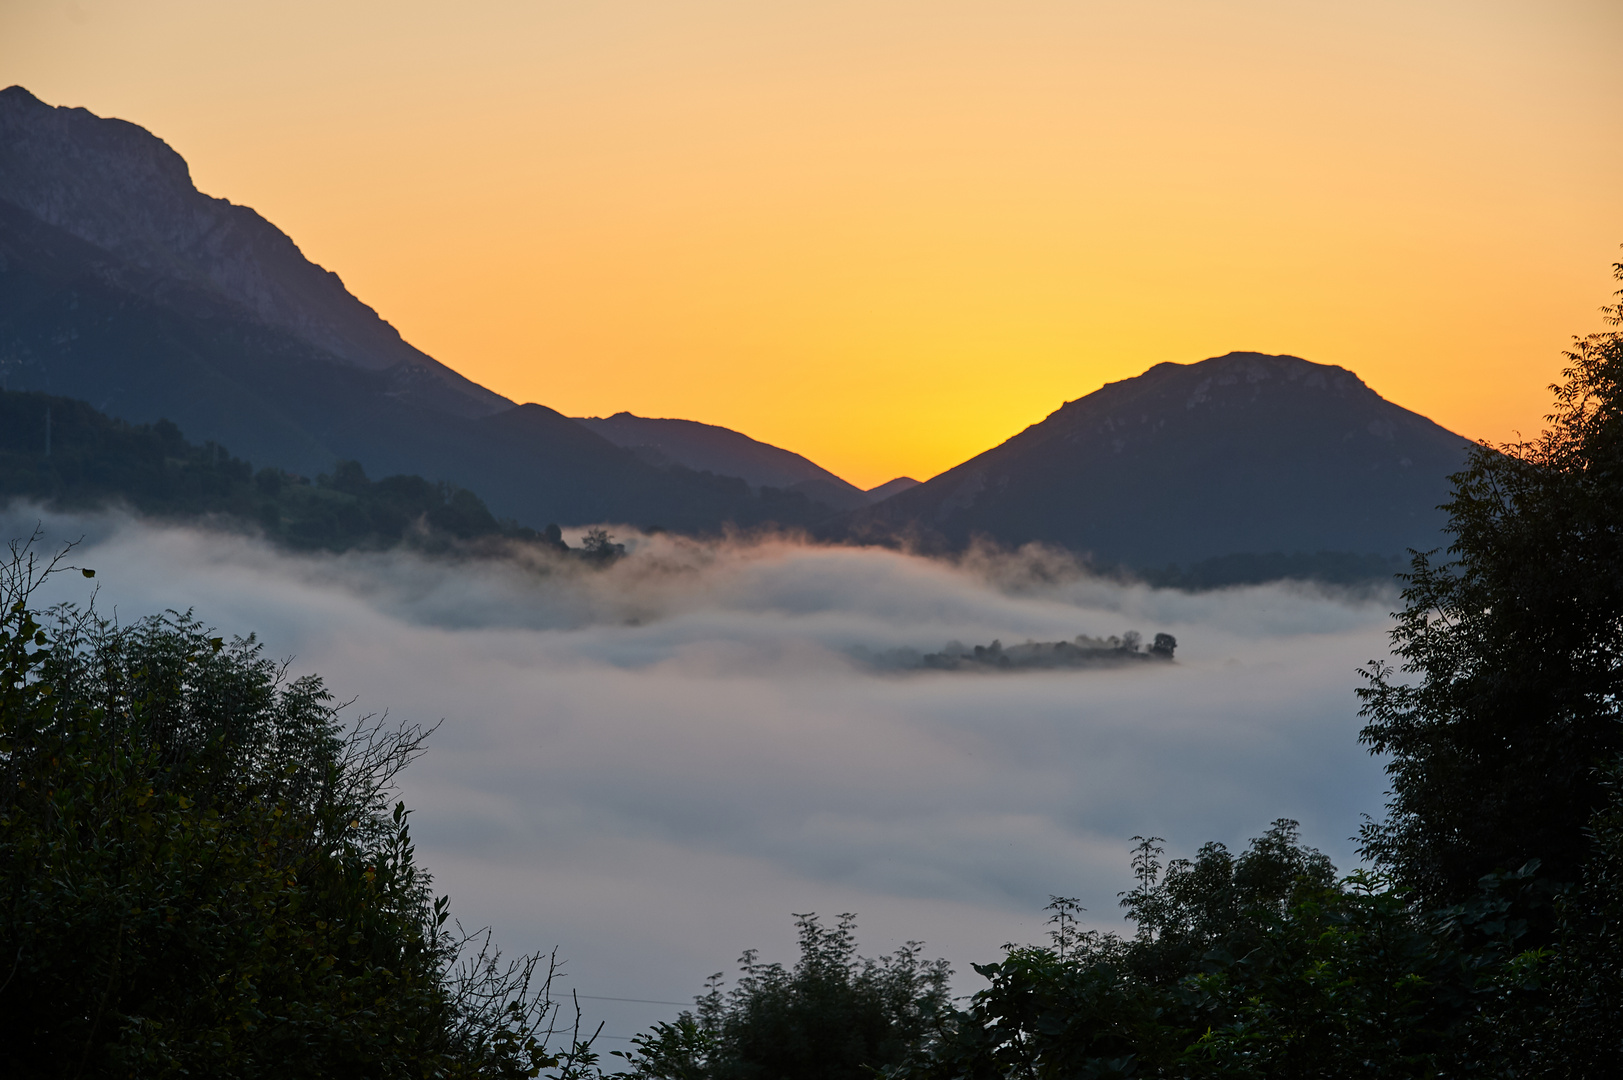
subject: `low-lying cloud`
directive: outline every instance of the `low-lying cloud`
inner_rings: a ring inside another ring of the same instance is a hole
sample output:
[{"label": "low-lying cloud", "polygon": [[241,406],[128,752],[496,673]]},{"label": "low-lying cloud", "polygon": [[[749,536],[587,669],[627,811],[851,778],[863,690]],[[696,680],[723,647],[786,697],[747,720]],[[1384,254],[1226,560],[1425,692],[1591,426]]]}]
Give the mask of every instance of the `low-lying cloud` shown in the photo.
[{"label": "low-lying cloud", "polygon": [[[1214,838],[1238,846],[1280,816],[1300,819],[1305,837],[1347,868],[1360,812],[1379,813],[1383,777],[1356,742],[1356,666],[1384,652],[1392,597],[1339,596],[1286,584],[1190,595],[1086,577],[1052,554],[975,555],[955,565],[877,549],[820,548],[783,540],[705,544],[663,536],[633,538],[630,556],[601,570],[539,556],[453,561],[397,552],[293,557],[243,537],[143,524],[118,516],[69,517],[14,508],[0,518],[8,536],[26,535],[41,518],[54,540],[86,536],[77,561],[97,569],[98,610],[125,620],[166,608],[188,609],[226,633],[257,632],[272,655],[294,657],[294,671],[317,671],[358,709],[443,726],[403,783],[422,857],[464,923],[491,923],[509,949],[560,948],[585,1005],[619,1037],[674,1009],[598,1001],[595,996],[683,1000],[748,945],[791,959],[791,911],[858,911],[863,950],[873,954],[915,937],[954,961],[966,990],[979,984],[967,964],[996,958],[1002,942],[1039,940],[1048,894],[1078,895],[1101,925],[1115,925],[1132,835],[1163,835],[1176,855]],[[988,674],[960,671],[876,672],[870,658],[958,642],[1102,640],[1130,629],[1176,637],[1176,661]],[[86,600],[88,582],[55,583],[52,599]]]}]

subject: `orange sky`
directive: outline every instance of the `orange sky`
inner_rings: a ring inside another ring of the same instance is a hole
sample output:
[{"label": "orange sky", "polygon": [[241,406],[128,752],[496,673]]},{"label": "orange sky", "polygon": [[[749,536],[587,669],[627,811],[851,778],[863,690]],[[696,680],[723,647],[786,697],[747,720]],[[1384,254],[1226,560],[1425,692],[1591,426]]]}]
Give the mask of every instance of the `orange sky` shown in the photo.
[{"label": "orange sky", "polygon": [[922,479],[995,444],[1062,403],[1165,360],[1187,362],[1234,349],[1287,352],[1353,369],[1383,395],[1469,436],[1501,439],[1538,430],[1569,334],[1598,330],[1623,229],[1623,5],[1613,0],[1273,0],[890,2],[492,0],[482,3],[146,0],[0,3],[0,82],[147,126],[185,155],[202,190],[257,208],[426,351],[491,388],[576,415],[630,411],[716,422],[803,453],[864,487],[904,472]]}]

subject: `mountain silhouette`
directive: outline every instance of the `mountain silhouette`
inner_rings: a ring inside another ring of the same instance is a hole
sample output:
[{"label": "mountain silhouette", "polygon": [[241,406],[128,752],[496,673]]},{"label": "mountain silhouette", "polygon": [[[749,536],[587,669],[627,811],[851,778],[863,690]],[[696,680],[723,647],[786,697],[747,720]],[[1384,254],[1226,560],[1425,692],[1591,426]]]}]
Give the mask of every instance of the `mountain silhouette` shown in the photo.
[{"label": "mountain silhouette", "polygon": [[266,327],[277,329],[341,362],[366,371],[391,372],[395,390],[442,410],[469,416],[489,415],[515,403],[474,383],[406,343],[392,326],[347,291],[338,276],[305,259],[293,241],[254,211],[196,191],[182,156],[145,130],[126,121],[100,118],[84,109],[50,108],[19,86],[0,91],[0,199],[116,258],[120,285],[150,299],[186,308],[189,292],[233,303]]},{"label": "mountain silhouette", "polygon": [[1386,558],[1441,545],[1449,475],[1462,467],[1470,441],[1380,397],[1350,371],[1293,357],[1237,352],[1188,365],[1164,363],[1072,402],[1002,444],[916,487],[846,517],[841,526],[847,536],[866,539],[908,537],[925,547],[958,548],[980,536],[1010,547],[1038,541],[1090,554],[1099,565],[1147,569],[1266,553],[1352,553]]},{"label": "mountain silhouette", "polygon": [[1377,576],[1408,548],[1438,546],[1449,475],[1463,463],[1467,440],[1379,397],[1349,371],[1288,356],[1235,353],[1189,365],[1163,364],[1080,399],[987,452],[918,486],[904,477],[864,493],[801,456],[713,425],[621,415],[577,421],[536,403],[517,405],[423,354],[258,213],[196,191],[181,155],[137,125],[44,104],[19,86],[0,91],[0,387],[75,398],[134,425],[170,419],[199,444],[212,441],[255,463],[311,476],[353,459],[374,476],[411,474],[477,491],[495,515],[533,527],[606,521],[705,532],[729,523],[811,525],[827,538],[912,541],[926,549],[956,549],[980,536],[1010,546],[1037,541],[1087,553],[1100,565],[1139,569],[1204,566],[1198,573],[1162,574],[1170,582],[1218,583],[1278,576],[1323,576],[1328,552],[1344,577]]},{"label": "mountain silhouette", "polygon": [[879,502],[901,492],[919,486],[919,481],[907,476],[902,476],[870,489],[865,492],[871,502]]},{"label": "mountain silhouette", "polygon": [[771,487],[799,493],[839,511],[865,506],[916,482],[901,477],[868,492],[860,489],[799,454],[754,439],[732,429],[688,420],[644,418],[625,411],[606,418],[577,418],[581,424],[619,446],[626,448],[658,466],[676,463],[695,470],[742,478],[754,488]]},{"label": "mountain silhouette", "polygon": [[80,399],[129,423],[173,420],[194,440],[216,442],[255,462],[313,475],[346,458],[360,461],[373,475],[412,474],[477,489],[496,514],[530,525],[616,521],[705,531],[727,522],[800,524],[826,517],[832,510],[799,494],[755,493],[745,481],[679,468],[659,469],[544,405],[515,405],[415,349],[329,272],[306,259],[291,239],[251,210],[197,192],[181,155],[137,125],[44,104],[20,86],[0,91],[0,386]]}]

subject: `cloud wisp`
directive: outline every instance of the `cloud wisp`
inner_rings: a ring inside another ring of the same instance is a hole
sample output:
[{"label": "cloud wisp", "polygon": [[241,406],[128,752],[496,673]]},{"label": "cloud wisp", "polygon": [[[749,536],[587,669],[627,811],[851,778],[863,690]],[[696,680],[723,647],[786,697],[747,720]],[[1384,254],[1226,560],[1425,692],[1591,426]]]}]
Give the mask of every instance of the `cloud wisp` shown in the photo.
[{"label": "cloud wisp", "polygon": [[[255,632],[297,672],[317,671],[358,709],[444,726],[403,780],[422,858],[464,922],[491,923],[510,949],[561,948],[577,986],[618,1037],[673,1009],[597,1002],[596,996],[682,1000],[748,945],[789,960],[792,911],[858,911],[865,952],[920,937],[963,972],[1010,940],[1039,940],[1048,894],[1078,895],[1100,925],[1114,925],[1132,835],[1163,835],[1176,855],[1212,838],[1237,846],[1285,815],[1346,868],[1360,812],[1379,812],[1383,777],[1356,742],[1356,666],[1385,651],[1390,597],[1344,597],[1284,584],[1191,595],[1090,578],[1038,553],[949,564],[885,550],[813,547],[785,540],[705,544],[663,536],[634,538],[628,558],[601,570],[524,558],[435,561],[404,552],[291,557],[244,537],[140,523],[113,515],[74,517],[13,508],[1,518],[9,536],[25,535],[40,518],[53,539],[85,537],[78,560],[97,569],[98,610],[125,620],[166,608],[188,609],[226,633]],[[1175,635],[1176,661],[1018,671],[879,671],[859,657],[941,649],[949,641],[1053,642],[1124,634]],[[59,580],[52,598],[85,601],[87,582]]]}]

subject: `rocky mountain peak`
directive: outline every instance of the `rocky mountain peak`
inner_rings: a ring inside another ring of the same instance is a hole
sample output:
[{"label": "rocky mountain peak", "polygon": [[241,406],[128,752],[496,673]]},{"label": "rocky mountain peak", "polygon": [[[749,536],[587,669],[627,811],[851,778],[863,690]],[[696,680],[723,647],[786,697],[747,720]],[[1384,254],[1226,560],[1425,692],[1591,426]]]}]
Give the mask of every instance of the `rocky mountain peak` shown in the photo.
[{"label": "rocky mountain peak", "polygon": [[488,415],[512,403],[455,373],[405,342],[394,328],[346,290],[338,276],[308,260],[289,237],[252,210],[197,191],[184,158],[161,139],[133,123],[98,116],[83,108],[52,107],[16,85],[0,92],[0,197],[41,221],[99,248],[149,278],[148,295],[161,299],[165,282],[201,290],[227,302],[266,325],[287,332],[348,365],[372,371],[391,371],[401,384],[420,388],[429,404],[464,415]]}]

